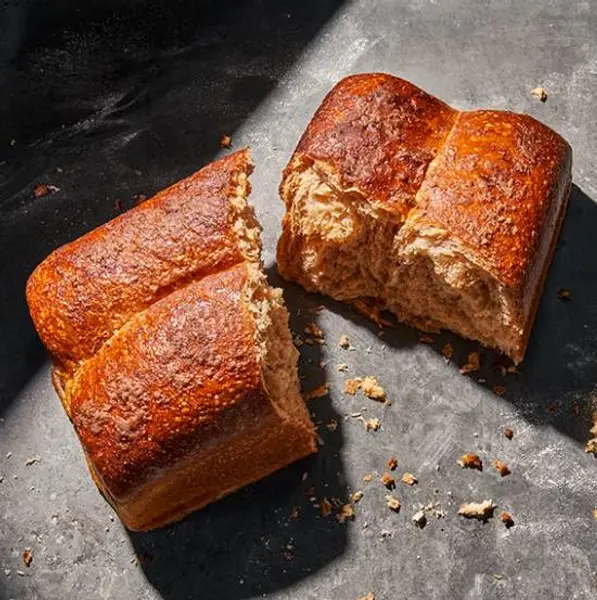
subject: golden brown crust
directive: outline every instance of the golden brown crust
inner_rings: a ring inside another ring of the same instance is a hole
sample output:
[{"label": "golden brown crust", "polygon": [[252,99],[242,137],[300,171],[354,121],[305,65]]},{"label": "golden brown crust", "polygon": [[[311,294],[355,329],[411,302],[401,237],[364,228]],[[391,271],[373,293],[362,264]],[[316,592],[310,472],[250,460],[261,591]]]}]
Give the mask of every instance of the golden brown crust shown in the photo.
[{"label": "golden brown crust", "polygon": [[[87,455],[110,497],[119,502],[149,481],[160,478],[164,470],[231,441],[240,432],[260,430],[266,420],[272,417],[274,409],[262,385],[260,366],[254,339],[255,326],[241,296],[247,280],[246,264],[241,264],[193,283],[171,294],[132,319],[93,357],[78,370],[68,392],[72,420]],[[254,479],[252,461],[243,467],[249,479]]]},{"label": "golden brown crust", "polygon": [[[477,259],[497,278],[510,287],[524,286],[538,260],[542,266],[544,253],[548,248],[570,178],[571,150],[565,140],[552,130],[529,116],[497,111],[475,111],[460,113],[448,138],[437,158],[430,167],[417,198],[417,218],[429,223],[438,225],[475,252]],[[545,237],[544,232],[548,235],[546,248],[539,251]]]},{"label": "golden brown crust", "polygon": [[444,103],[408,82],[386,74],[364,74],[347,77],[337,84],[324,100],[303,135],[285,172],[286,177],[299,161],[322,163],[337,171],[344,188],[356,188],[400,217],[405,217],[414,203],[415,195],[420,187],[429,164],[441,147],[457,113]]},{"label": "golden brown crust", "polygon": [[314,429],[299,393],[295,352],[287,326],[287,314],[278,292],[269,288],[260,268],[259,226],[245,199],[251,167],[248,151],[241,151],[212,164],[132,211],[60,249],[38,267],[28,283],[27,295],[34,323],[53,356],[52,381],[80,439],[92,477],[128,528],[144,530],[169,523],[316,450]]},{"label": "golden brown crust", "polygon": [[230,220],[230,197],[240,175],[248,175],[252,169],[248,151],[241,150],[206,167],[111,221],[52,253],[32,274],[27,285],[27,298],[31,314],[41,339],[61,369],[72,373],[77,364],[93,355],[110,336],[132,316],[192,279],[226,268],[243,260]]}]

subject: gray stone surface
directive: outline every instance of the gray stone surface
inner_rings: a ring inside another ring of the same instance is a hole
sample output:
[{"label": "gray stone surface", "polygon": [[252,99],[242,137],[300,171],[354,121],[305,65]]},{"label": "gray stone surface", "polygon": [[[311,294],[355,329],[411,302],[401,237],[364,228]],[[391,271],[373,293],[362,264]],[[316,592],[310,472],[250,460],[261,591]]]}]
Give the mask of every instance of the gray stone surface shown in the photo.
[{"label": "gray stone surface", "polygon": [[[330,599],[355,600],[372,590],[378,600],[422,599],[587,599],[597,597],[597,522],[591,517],[597,494],[596,461],[582,450],[589,431],[597,367],[597,205],[597,11],[594,1],[457,0],[272,2],[146,3],[59,3],[52,14],[39,3],[6,2],[0,12],[0,142],[0,417],[0,597],[9,599]],[[252,199],[264,228],[265,259],[273,282],[280,283],[273,265],[282,207],[276,196],[280,173],[309,118],[331,85],[347,73],[385,70],[410,80],[457,107],[506,108],[530,113],[562,133],[574,147],[574,187],[568,214],[522,373],[504,377],[492,367],[496,355],[482,351],[483,371],[474,377],[460,376],[457,367],[477,345],[443,334],[433,346],[418,343],[417,333],[400,325],[383,336],[348,308],[283,285],[296,331],[313,317],[298,313],[304,305],[326,305],[314,318],[327,334],[325,346],[303,346],[300,369],[306,389],[328,380],[331,396],[311,402],[324,444],[318,456],[293,466],[169,528],[148,534],[127,534],[89,479],[78,443],[50,385],[47,362],[27,316],[22,290],[28,273],[50,250],[115,215],[116,199],[130,207],[134,193],[148,194],[191,172],[218,154],[219,136],[231,133],[235,147],[250,145],[257,165]],[[397,486],[403,509],[396,515],[384,508],[385,490],[377,480],[390,454],[399,457],[398,475],[408,470],[420,478],[417,487]],[[484,524],[456,516],[461,501],[490,499],[511,512],[517,524],[508,531],[496,518]],[[355,521],[340,525],[333,517],[322,518],[309,497],[346,499],[357,488],[364,492]],[[375,374],[393,402],[391,408],[341,393],[346,376]],[[411,521],[418,503],[439,502],[446,515],[417,530]],[[483,473],[461,470],[454,461],[465,451],[476,452],[487,462]],[[354,412],[382,418],[381,431],[367,433]],[[59,187],[57,194],[33,200],[33,184],[42,181]],[[511,476],[501,479],[488,462],[498,456],[512,468]],[[447,364],[438,350],[449,340],[456,349],[453,361]],[[540,84],[550,94],[546,104],[533,99],[529,91]],[[355,351],[337,348],[340,334],[348,334]],[[25,547],[34,553],[30,569],[21,564]],[[560,287],[571,289],[571,303],[556,298]],[[511,442],[502,435],[504,425],[516,430]],[[495,384],[507,387],[503,398],[491,392]],[[335,370],[340,361],[350,365],[347,374]],[[333,417],[339,424],[334,432],[324,427]],[[290,519],[293,506],[301,507],[298,519]],[[365,473],[377,474],[373,482],[363,483]]]}]

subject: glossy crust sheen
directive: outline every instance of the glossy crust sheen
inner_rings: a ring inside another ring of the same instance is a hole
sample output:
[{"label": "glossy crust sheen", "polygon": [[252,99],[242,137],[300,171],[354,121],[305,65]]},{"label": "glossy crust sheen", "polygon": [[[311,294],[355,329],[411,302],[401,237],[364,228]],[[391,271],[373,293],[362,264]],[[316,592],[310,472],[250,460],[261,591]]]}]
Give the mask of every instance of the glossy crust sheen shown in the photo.
[{"label": "glossy crust sheen", "polygon": [[110,336],[132,316],[192,279],[226,268],[243,260],[230,221],[230,198],[241,174],[249,174],[252,169],[248,152],[243,150],[214,163],[165,190],[138,206],[54,252],[34,271],[27,284],[27,298],[31,314],[41,339],[51,353],[59,371],[71,373],[81,361],[92,356]]},{"label": "glossy crust sheen", "polygon": [[451,128],[457,112],[441,101],[406,81],[385,74],[354,75],[344,79],[327,95],[302,137],[285,173],[291,172],[299,161],[324,163],[338,174],[343,188],[356,188],[400,218],[404,218],[415,202],[415,196],[421,185],[429,164],[437,154]]},{"label": "glossy crust sheen", "polygon": [[476,111],[460,114],[436,161],[431,165],[418,196],[417,212],[422,213],[424,220],[440,225],[476,253],[476,257],[497,278],[510,287],[524,286],[526,278],[532,273],[535,260],[543,257],[549,248],[540,248],[543,229],[553,231],[570,177],[571,153],[569,145],[555,132],[529,116],[497,111]]}]

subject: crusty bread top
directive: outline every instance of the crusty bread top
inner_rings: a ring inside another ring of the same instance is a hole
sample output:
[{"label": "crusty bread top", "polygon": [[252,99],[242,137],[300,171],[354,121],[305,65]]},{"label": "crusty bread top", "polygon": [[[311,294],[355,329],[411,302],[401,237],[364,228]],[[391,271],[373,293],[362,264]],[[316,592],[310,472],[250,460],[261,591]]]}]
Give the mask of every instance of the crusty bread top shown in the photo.
[{"label": "crusty bread top", "polygon": [[254,331],[255,325],[243,300],[242,292],[247,280],[247,265],[243,263],[190,284],[157,302],[133,318],[77,371],[68,391],[71,418],[84,448],[104,486],[114,498],[121,499],[172,465],[205,451],[227,439],[259,426],[274,409],[262,386]]},{"label": "crusty bread top", "polygon": [[429,164],[443,144],[457,113],[443,102],[404,80],[385,74],[365,74],[347,77],[338,83],[323,101],[302,137],[285,173],[289,174],[299,161],[317,161],[330,167],[339,177],[343,188],[355,187],[372,199],[380,203],[402,220],[414,204],[415,195],[420,187]]},{"label": "crusty bread top", "polygon": [[529,116],[500,111],[459,112],[406,81],[387,74],[362,74],[347,77],[338,83],[326,97],[309,124],[285,170],[280,192],[288,207],[293,200],[291,175],[305,166],[314,166],[325,182],[333,186],[339,181],[343,192],[355,189],[368,201],[398,215],[401,220],[417,220],[444,229],[453,240],[462,243],[500,282],[512,287],[530,285],[540,277],[543,256],[550,253],[551,233],[566,197],[571,175],[571,147],[557,133]]},{"label": "crusty bread top", "polygon": [[232,225],[231,198],[237,194],[237,188],[253,170],[248,150],[241,150],[209,165],[113,220],[55,251],[37,267],[27,283],[27,298],[31,314],[40,337],[61,370],[72,372],[80,362],[92,356],[108,338],[132,316],[191,280],[226,268],[245,260]]},{"label": "crusty bread top", "polygon": [[512,287],[522,286],[530,273],[534,257],[544,255],[538,251],[543,227],[550,231],[554,226],[570,175],[571,151],[567,142],[552,130],[529,116],[500,111],[476,111],[460,113],[452,130],[436,160],[431,165],[417,199],[417,206],[425,221],[440,226],[475,252],[476,259],[505,284]]}]

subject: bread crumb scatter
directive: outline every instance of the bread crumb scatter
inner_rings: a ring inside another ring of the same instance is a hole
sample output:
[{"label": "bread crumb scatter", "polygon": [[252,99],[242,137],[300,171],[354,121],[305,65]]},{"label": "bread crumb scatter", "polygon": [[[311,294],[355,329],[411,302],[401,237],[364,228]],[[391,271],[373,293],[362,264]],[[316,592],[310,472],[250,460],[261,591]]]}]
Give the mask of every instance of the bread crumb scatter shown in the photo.
[{"label": "bread crumb scatter", "polygon": [[354,520],[356,514],[352,505],[350,504],[344,504],[336,515],[336,519],[337,519],[339,523],[343,523],[349,520]]},{"label": "bread crumb scatter", "polygon": [[368,483],[369,482],[373,481],[373,475],[369,473],[368,473],[363,476],[363,481]]},{"label": "bread crumb scatter", "polygon": [[388,473],[387,472],[382,475],[381,479],[381,483],[388,489],[394,489],[396,486],[394,478]]},{"label": "bread crumb scatter", "polygon": [[548,98],[548,94],[544,88],[539,86],[531,90],[531,95],[538,99],[542,102],[546,102]]},{"label": "bread crumb scatter", "polygon": [[493,512],[496,507],[492,500],[486,500],[480,503],[471,502],[462,504],[459,509],[457,514],[466,518],[482,520],[484,521],[493,517]]},{"label": "bread crumb scatter", "polygon": [[461,366],[460,371],[461,374],[465,374],[478,371],[480,368],[480,356],[478,352],[473,352],[468,355],[467,363]]},{"label": "bread crumb scatter", "polygon": [[492,464],[500,474],[502,478],[508,475],[511,474],[511,471],[507,465],[502,461],[498,459],[493,459]]},{"label": "bread crumb scatter", "polygon": [[329,419],[331,420],[326,424],[326,428],[332,432],[337,430],[338,424],[337,420],[333,419]]},{"label": "bread crumb scatter", "polygon": [[329,395],[329,384],[323,384],[305,393],[304,397],[305,401],[307,401],[323,397]]},{"label": "bread crumb scatter", "polygon": [[442,347],[441,352],[442,356],[448,361],[450,361],[452,357],[454,352],[454,348],[452,344],[451,343],[447,343]]},{"label": "bread crumb scatter", "polygon": [[23,562],[28,569],[30,567],[33,560],[33,556],[32,552],[28,549],[25,549],[22,555],[22,558]]},{"label": "bread crumb scatter", "polygon": [[502,511],[499,515],[500,520],[501,520],[508,529],[514,526],[515,523],[511,514],[506,511]]},{"label": "bread crumb scatter", "polygon": [[503,431],[505,437],[509,439],[509,440],[513,439],[514,435],[514,430],[510,428],[506,427]]},{"label": "bread crumb scatter", "polygon": [[507,389],[503,386],[501,385],[497,385],[493,387],[493,392],[498,396],[502,396],[505,394],[506,390]]},{"label": "bread crumb scatter", "polygon": [[418,483],[418,479],[412,474],[407,472],[405,473],[404,473],[401,479],[402,482],[407,485],[412,486]]},{"label": "bread crumb scatter", "polygon": [[483,470],[483,465],[482,461],[478,455],[470,453],[466,453],[457,460],[457,464],[463,468],[474,469],[481,471]]},{"label": "bread crumb scatter", "polygon": [[388,460],[387,464],[389,469],[392,471],[393,471],[397,468],[398,464],[398,462],[397,458],[394,457],[390,457]]},{"label": "bread crumb scatter", "polygon": [[391,510],[394,512],[399,512],[401,505],[400,501],[395,497],[391,495],[387,495],[386,498],[386,506]]},{"label": "bread crumb scatter", "polygon": [[385,400],[386,396],[385,390],[379,385],[376,378],[371,376],[367,376],[362,379],[361,388],[363,392],[368,398],[381,401]]},{"label": "bread crumb scatter", "polygon": [[226,134],[221,137],[220,142],[220,147],[223,148],[228,149],[232,147],[232,139],[228,134],[227,136]]},{"label": "bread crumb scatter", "polygon": [[416,526],[420,528],[424,528],[427,523],[427,518],[424,510],[420,509],[413,515],[412,519]]},{"label": "bread crumb scatter", "polygon": [[322,329],[314,323],[308,323],[304,328],[304,333],[311,335],[316,338],[322,338],[324,337],[324,333]]},{"label": "bread crumb scatter", "polygon": [[361,490],[356,490],[350,497],[351,504],[352,503],[358,503],[362,498],[364,494]]},{"label": "bread crumb scatter", "polygon": [[350,343],[349,339],[347,335],[342,335],[340,338],[339,342],[339,346],[344,349],[346,349],[350,348]]},{"label": "bread crumb scatter", "polygon": [[337,365],[337,371],[340,372],[344,372],[348,371],[349,366],[345,363],[341,363]]},{"label": "bread crumb scatter", "polygon": [[365,428],[367,431],[371,430],[375,431],[379,430],[381,426],[381,422],[380,419],[376,418],[370,418],[372,419],[365,420],[364,423]]}]

